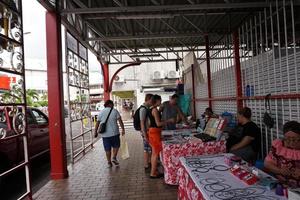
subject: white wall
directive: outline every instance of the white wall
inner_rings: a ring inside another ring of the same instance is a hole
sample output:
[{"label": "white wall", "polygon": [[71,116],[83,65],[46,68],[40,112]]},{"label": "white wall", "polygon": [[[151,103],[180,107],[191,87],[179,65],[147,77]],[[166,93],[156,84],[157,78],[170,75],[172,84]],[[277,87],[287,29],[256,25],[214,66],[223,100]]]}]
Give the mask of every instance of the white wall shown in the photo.
[{"label": "white wall", "polygon": [[[159,88],[165,85],[169,85],[175,87],[176,85],[176,79],[169,79],[153,80],[153,74],[155,71],[159,71],[163,74],[164,78],[170,70],[176,71],[176,62],[154,62],[152,63],[142,63],[142,65],[129,67],[121,71],[118,75],[120,77],[124,77],[125,81],[124,83],[113,83],[113,91],[126,91],[130,90],[135,91],[136,101],[136,106],[141,105],[144,101],[145,95],[148,93],[157,94],[162,96],[162,100],[165,101],[169,100],[169,96],[171,96],[175,92],[153,91],[149,92],[143,91],[142,86],[151,86],[155,90],[155,88]],[[113,75],[122,65],[109,65],[109,74],[111,79]]]}]

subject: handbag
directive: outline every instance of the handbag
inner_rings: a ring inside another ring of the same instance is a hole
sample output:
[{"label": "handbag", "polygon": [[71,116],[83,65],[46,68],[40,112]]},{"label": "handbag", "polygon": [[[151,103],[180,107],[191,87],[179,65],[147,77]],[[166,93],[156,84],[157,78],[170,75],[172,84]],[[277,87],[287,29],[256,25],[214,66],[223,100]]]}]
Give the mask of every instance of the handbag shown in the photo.
[{"label": "handbag", "polygon": [[124,136],[123,134],[122,136],[120,136],[121,143],[120,147],[120,151],[121,157],[123,160],[127,159],[131,156],[129,156],[128,144],[126,138],[125,134]]},{"label": "handbag", "polygon": [[271,111],[269,97],[270,99],[271,94],[267,94],[269,95],[266,95],[265,100],[265,112],[263,117],[263,121],[266,126],[271,129],[272,127],[273,129],[274,123],[274,119],[272,117]]},{"label": "handbag", "polygon": [[106,125],[109,117],[113,109],[112,107],[104,123],[101,123],[99,129],[99,133],[103,134],[106,130]]}]

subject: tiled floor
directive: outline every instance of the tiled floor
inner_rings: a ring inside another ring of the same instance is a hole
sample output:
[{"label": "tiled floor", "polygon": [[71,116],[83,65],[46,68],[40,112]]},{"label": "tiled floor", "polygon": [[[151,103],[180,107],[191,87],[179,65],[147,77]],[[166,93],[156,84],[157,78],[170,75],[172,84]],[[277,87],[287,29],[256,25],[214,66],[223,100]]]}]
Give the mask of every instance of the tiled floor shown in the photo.
[{"label": "tiled floor", "polygon": [[91,151],[74,165],[69,167],[69,178],[64,180],[52,181],[49,182],[34,195],[34,199],[45,200],[51,199],[55,200],[82,199],[124,199],[128,200],[135,199],[143,199],[141,200],[152,199],[158,200],[163,199],[177,199],[177,187],[164,184],[163,179],[155,180],[149,178],[149,174],[144,173],[143,164],[143,155],[142,140],[139,134],[134,131],[130,131],[127,136],[130,154],[130,158],[127,160],[120,160],[120,168],[113,167],[111,170],[106,167],[106,163],[105,156],[102,144],[102,140],[96,143],[95,148]]}]

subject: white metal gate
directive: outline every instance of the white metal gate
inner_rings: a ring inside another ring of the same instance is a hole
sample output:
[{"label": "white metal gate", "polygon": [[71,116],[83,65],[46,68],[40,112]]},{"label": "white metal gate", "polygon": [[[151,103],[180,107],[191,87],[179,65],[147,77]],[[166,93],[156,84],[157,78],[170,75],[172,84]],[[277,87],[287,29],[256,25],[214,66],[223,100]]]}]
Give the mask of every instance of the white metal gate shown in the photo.
[{"label": "white metal gate", "polygon": [[88,53],[86,48],[68,32],[66,32],[66,62],[68,89],[68,105],[69,111],[68,115],[69,125],[69,136],[70,146],[71,162],[74,163],[74,159],[80,155],[81,153],[85,154],[87,148],[93,147],[92,123],[90,106],[89,83]]},{"label": "white metal gate", "polygon": [[0,73],[1,82],[0,87],[0,184],[5,184],[5,178],[9,175],[15,173],[20,170],[25,170],[25,174],[26,192],[19,197],[19,199],[27,198],[32,199],[32,194],[30,176],[28,142],[28,138],[26,110],[25,70],[24,65],[23,31],[22,22],[22,0],[1,0],[0,3]]}]

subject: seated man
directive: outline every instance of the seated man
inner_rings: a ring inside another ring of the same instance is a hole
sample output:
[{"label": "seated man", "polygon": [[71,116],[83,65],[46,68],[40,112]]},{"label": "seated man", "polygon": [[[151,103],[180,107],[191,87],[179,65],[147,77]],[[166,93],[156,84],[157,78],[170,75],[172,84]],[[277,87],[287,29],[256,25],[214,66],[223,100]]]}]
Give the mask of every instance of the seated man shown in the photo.
[{"label": "seated man", "polygon": [[229,152],[234,154],[249,162],[255,162],[256,159],[260,148],[260,135],[261,135],[259,127],[253,122],[251,120],[251,109],[247,107],[244,107],[244,108],[238,111],[237,120],[238,118],[238,123],[242,126],[241,139],[229,149]]},{"label": "seated man", "polygon": [[271,150],[265,159],[264,165],[267,170],[275,174],[279,181],[289,186],[289,187],[298,188],[300,187],[300,123],[293,121],[285,123],[283,128],[284,136],[283,140],[277,139],[272,142],[272,146]]}]

